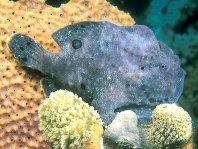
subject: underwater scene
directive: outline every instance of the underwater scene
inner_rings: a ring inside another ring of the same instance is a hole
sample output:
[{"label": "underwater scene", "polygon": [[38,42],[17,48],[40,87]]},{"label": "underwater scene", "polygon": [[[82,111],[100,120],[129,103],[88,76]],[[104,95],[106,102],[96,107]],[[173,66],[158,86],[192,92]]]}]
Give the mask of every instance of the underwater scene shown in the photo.
[{"label": "underwater scene", "polygon": [[193,0],[0,0],[0,149],[194,149],[198,148],[198,0]]}]

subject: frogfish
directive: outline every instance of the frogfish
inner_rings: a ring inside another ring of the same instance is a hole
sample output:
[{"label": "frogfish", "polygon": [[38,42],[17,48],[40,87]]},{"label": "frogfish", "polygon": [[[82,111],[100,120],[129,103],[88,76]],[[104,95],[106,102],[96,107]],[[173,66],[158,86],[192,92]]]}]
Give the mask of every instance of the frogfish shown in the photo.
[{"label": "frogfish", "polygon": [[109,124],[115,116],[116,112],[130,109],[136,113],[140,123],[146,123],[150,118],[152,110],[158,105],[164,103],[176,103],[183,90],[185,71],[181,68],[178,56],[174,54],[172,50],[162,42],[157,40],[152,30],[143,25],[119,26],[106,21],[96,22],[91,22],[87,21],[67,26],[53,33],[52,37],[60,47],[61,51],[57,53],[48,52],[38,43],[31,38],[25,35],[19,33],[12,36],[8,45],[10,50],[21,65],[38,70],[46,76],[42,81],[44,90],[48,96],[51,92],[60,89],[66,89],[71,91],[82,97],[88,103],[96,109],[102,118],[104,125]]}]

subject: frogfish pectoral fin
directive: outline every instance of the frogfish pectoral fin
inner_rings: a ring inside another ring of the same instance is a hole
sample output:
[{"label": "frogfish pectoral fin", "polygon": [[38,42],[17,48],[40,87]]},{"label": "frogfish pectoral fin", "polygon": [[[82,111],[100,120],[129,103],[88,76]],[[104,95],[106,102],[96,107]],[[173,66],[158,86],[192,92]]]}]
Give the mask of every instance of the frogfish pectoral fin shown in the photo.
[{"label": "frogfish pectoral fin", "polygon": [[63,87],[56,82],[54,82],[56,81],[48,77],[47,78],[43,78],[41,81],[42,87],[46,96],[49,97],[50,93],[53,92],[58,91],[56,90],[64,89],[64,87]]}]

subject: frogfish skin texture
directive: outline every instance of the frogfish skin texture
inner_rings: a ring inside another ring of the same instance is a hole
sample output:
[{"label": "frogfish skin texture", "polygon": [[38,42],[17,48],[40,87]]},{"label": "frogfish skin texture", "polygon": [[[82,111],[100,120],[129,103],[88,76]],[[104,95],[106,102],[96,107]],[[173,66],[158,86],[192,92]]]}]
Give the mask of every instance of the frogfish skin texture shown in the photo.
[{"label": "frogfish skin texture", "polygon": [[143,25],[135,25],[128,27],[115,25],[109,22],[83,22],[73,25],[67,26],[52,34],[53,39],[58,43],[62,50],[60,53],[52,53],[48,52],[32,39],[22,34],[17,34],[12,37],[9,43],[9,47],[16,59],[23,65],[38,70],[54,79],[67,89],[72,91],[82,97],[87,102],[91,104],[99,113],[105,125],[111,122],[117,112],[129,109],[133,110],[137,115],[141,123],[145,123],[150,118],[152,109],[157,105],[164,103],[173,103],[177,101],[183,90],[183,85],[185,76],[185,72],[180,66],[179,58],[172,51],[172,50],[163,43],[158,41],[152,31],[147,27]]}]

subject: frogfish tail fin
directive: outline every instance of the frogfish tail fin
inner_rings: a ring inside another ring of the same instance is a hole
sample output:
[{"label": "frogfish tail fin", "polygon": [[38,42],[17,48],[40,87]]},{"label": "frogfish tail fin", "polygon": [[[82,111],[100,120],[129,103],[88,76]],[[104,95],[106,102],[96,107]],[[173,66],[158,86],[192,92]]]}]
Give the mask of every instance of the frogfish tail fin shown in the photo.
[{"label": "frogfish tail fin", "polygon": [[40,45],[31,38],[27,36],[20,34],[14,34],[16,35],[12,36],[9,42],[8,46],[11,51],[16,59],[18,60],[21,65],[31,68],[36,69],[42,72],[42,64],[45,58],[45,51],[41,45]]}]

